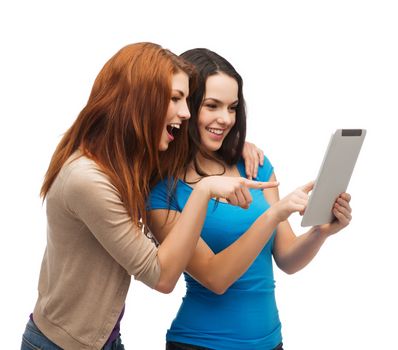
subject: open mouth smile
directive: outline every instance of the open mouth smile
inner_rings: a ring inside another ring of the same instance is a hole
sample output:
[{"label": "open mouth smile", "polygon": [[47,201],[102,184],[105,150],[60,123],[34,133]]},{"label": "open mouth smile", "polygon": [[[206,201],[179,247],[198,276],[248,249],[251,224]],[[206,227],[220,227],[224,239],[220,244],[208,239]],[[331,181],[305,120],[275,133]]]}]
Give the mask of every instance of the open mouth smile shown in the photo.
[{"label": "open mouth smile", "polygon": [[167,130],[167,132],[170,138],[173,140],[179,130],[181,126],[181,124],[175,123],[170,123],[172,124],[168,124],[166,128]]},{"label": "open mouth smile", "polygon": [[206,126],[206,130],[213,134],[220,136],[223,135],[224,131],[224,129],[211,128],[207,127]]}]

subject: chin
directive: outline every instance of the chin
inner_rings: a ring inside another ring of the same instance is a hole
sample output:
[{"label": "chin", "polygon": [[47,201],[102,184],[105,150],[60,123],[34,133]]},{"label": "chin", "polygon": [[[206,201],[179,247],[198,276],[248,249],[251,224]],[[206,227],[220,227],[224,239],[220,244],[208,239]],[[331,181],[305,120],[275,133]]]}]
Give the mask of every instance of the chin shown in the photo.
[{"label": "chin", "polygon": [[166,151],[167,150],[169,146],[168,143],[161,143],[158,148],[158,150],[162,152],[162,151]]},{"label": "chin", "polygon": [[216,152],[221,148],[222,144],[223,143],[219,144],[215,144],[209,143],[210,144],[206,144],[205,147],[208,151],[212,152]]}]

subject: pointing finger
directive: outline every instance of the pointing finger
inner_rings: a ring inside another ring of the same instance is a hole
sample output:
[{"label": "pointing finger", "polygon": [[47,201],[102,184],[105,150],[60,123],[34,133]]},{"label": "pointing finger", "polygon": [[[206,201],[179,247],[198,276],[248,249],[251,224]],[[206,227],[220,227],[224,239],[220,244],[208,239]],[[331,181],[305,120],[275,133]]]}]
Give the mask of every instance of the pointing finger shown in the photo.
[{"label": "pointing finger", "polygon": [[245,184],[246,184],[247,187],[252,188],[262,189],[273,188],[279,186],[279,181],[261,182],[250,180],[246,180]]}]

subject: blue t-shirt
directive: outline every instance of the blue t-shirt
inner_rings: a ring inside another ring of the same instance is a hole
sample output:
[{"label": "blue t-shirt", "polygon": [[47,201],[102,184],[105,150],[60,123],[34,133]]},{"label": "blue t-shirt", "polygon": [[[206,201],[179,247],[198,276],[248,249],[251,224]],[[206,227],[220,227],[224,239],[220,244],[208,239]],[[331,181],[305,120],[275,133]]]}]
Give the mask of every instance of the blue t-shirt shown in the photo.
[{"label": "blue t-shirt", "polygon": [[[282,340],[281,331],[281,325],[276,304],[274,291],[275,287],[272,264],[272,251],[275,231],[271,238],[247,271],[222,295],[218,295],[204,287],[188,274],[184,273],[187,290],[179,310],[167,333],[167,341],[173,341],[197,345],[218,350],[230,349],[249,350],[258,349],[267,350],[275,348]],[[254,222],[269,206],[263,195],[262,191],[257,189],[250,189],[253,200],[248,210],[227,203],[210,200],[204,225],[200,236],[216,254],[229,246],[248,230]],[[167,180],[160,182],[153,188],[149,200],[148,209],[169,209],[181,212],[185,205],[193,189],[183,181],[179,180],[174,194],[170,194]],[[268,181],[274,169],[266,157],[263,166],[259,168],[257,180],[262,181]],[[244,162],[240,161],[237,165],[240,175],[245,176]]]}]

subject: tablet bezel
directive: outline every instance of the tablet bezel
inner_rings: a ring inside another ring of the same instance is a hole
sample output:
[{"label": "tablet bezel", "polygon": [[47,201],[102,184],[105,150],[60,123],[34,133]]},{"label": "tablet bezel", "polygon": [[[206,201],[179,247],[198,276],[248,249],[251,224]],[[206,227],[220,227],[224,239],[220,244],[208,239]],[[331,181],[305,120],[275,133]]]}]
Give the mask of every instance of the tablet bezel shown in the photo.
[{"label": "tablet bezel", "polygon": [[346,191],[364,140],[366,133],[366,129],[338,129],[332,135],[312,191],[311,191],[308,203],[301,222],[302,227],[314,226],[332,222],[335,218],[332,212],[333,205],[340,194]]}]

